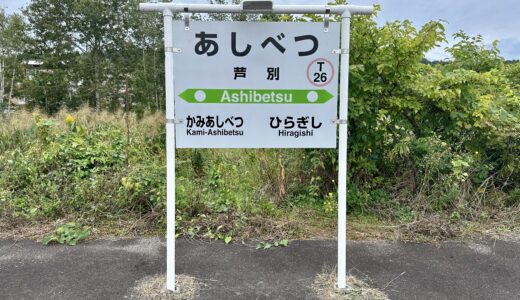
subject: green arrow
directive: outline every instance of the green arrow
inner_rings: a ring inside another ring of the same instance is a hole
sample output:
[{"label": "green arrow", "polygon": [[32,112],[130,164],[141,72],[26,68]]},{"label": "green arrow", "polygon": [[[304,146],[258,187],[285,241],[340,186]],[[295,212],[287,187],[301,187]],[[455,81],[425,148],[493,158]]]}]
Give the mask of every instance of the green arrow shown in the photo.
[{"label": "green arrow", "polygon": [[323,89],[309,90],[273,90],[261,89],[257,90],[251,89],[187,89],[178,96],[189,103],[231,104],[320,104],[325,103],[335,96]]}]

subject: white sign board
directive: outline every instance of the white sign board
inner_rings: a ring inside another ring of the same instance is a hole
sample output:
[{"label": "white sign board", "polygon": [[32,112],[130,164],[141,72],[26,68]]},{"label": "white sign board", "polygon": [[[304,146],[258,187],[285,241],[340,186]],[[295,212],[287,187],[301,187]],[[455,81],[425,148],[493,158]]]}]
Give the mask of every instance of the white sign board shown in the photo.
[{"label": "white sign board", "polygon": [[332,23],[326,32],[323,23],[218,22],[191,22],[187,31],[183,22],[177,21],[173,27],[173,42],[175,54],[174,75],[176,120],[181,121],[176,126],[176,144],[178,148],[336,148],[336,132],[338,81],[338,54],[333,53],[333,49],[339,49],[339,23]]}]

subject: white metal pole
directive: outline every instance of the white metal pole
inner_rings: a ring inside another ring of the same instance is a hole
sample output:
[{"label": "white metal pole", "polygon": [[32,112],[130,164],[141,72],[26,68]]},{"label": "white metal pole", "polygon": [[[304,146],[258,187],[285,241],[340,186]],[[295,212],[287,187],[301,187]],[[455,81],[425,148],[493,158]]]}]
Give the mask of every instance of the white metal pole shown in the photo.
[{"label": "white metal pole", "polygon": [[173,29],[173,12],[169,9],[163,10],[164,22],[164,35],[165,57],[165,83],[166,105],[166,153],[167,175],[167,190],[166,194],[167,202],[167,233],[166,237],[167,241],[166,266],[167,290],[175,291],[175,214],[176,210],[175,205],[175,193],[176,189],[175,184],[175,133],[174,84],[174,74],[173,69],[174,65],[173,54],[173,37],[172,33]]},{"label": "white metal pole", "polygon": [[339,159],[338,182],[338,279],[338,289],[346,289],[346,232],[347,210],[347,158],[348,106],[349,58],[350,24],[351,14],[347,9],[342,15],[341,38],[341,45],[340,78],[340,97],[339,120]]},{"label": "white metal pole", "polygon": [[[241,5],[219,5],[170,3],[141,3],[139,8],[143,11],[162,11],[164,16],[165,69],[166,89],[166,119],[167,187],[167,289],[174,291],[175,287],[175,131],[174,90],[172,26],[173,12],[208,13],[244,13]],[[347,196],[347,145],[348,91],[349,61],[350,21],[351,15],[370,15],[374,7],[349,5],[328,6],[322,5],[273,5],[273,9],[265,12],[280,14],[285,13],[305,13],[316,14],[329,13],[342,15],[341,51],[340,80],[339,147],[338,192],[338,288],[342,289],[346,288],[346,230]],[[254,11],[250,13],[261,13],[261,11]]]}]

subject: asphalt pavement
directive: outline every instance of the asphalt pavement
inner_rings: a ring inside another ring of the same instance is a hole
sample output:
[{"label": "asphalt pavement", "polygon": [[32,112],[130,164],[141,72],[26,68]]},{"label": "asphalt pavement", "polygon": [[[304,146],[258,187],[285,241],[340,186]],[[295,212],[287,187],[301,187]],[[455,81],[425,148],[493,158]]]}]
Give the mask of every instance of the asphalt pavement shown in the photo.
[{"label": "asphalt pavement", "polygon": [[[374,242],[347,242],[347,261],[349,271],[373,287],[383,290],[391,299],[520,299],[520,243],[486,239],[467,242],[445,242],[435,245],[380,241]],[[44,246],[34,241],[0,240],[0,299],[128,299],[132,288],[138,280],[147,276],[165,273],[165,241],[158,238],[129,240],[97,240],[74,246]],[[198,299],[315,299],[310,287],[318,273],[334,268],[336,261],[336,241],[291,241],[288,247],[257,251],[253,245],[180,239],[177,243],[177,273],[192,276],[204,284],[198,295]]]}]

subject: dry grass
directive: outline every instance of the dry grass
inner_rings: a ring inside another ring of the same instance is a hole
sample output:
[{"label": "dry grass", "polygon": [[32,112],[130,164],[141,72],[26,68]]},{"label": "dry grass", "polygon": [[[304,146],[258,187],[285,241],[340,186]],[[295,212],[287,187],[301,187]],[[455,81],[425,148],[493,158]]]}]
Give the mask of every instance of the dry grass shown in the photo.
[{"label": "dry grass", "polygon": [[202,285],[202,284],[193,277],[182,275],[177,275],[176,280],[177,292],[171,292],[166,289],[166,277],[163,273],[163,275],[148,276],[138,281],[131,292],[131,299],[138,300],[186,300],[195,299]]},{"label": "dry grass", "polygon": [[8,220],[0,218],[0,239],[18,240],[27,239],[41,239],[45,235],[50,233],[54,231],[56,225],[51,222],[35,221],[20,221]]},{"label": "dry grass", "polygon": [[[126,128],[125,115],[122,111],[113,112],[101,111],[103,112],[94,113],[88,108],[83,108],[77,111],[71,112],[64,110],[57,113],[53,118],[60,120],[64,120],[69,114],[83,126],[89,129],[93,129],[100,124],[110,124],[122,128]],[[131,112],[128,117],[128,121],[132,127],[137,126],[149,129],[145,131],[132,128],[132,132],[146,132],[155,133],[159,129],[164,126],[164,121],[165,119],[164,114],[158,112],[156,113],[147,113],[143,115],[141,119],[137,120],[137,116]]]},{"label": "dry grass", "polygon": [[257,214],[246,217],[231,210],[226,213],[203,215],[205,216],[181,222],[178,227],[182,235],[189,238],[204,238],[208,237],[208,232],[224,234],[233,231],[233,241],[252,241],[259,240],[263,241],[287,239],[333,239],[336,235],[336,224],[333,218],[327,218],[313,209],[293,207],[293,208],[281,210],[274,215]]},{"label": "dry grass", "polygon": [[[29,129],[34,125],[36,116],[40,116],[54,120],[58,126],[64,127],[68,126],[64,120],[70,115],[83,127],[89,129],[93,129],[102,124],[109,124],[121,128],[126,128],[125,116],[123,111],[110,112],[104,111],[95,113],[89,108],[84,107],[76,111],[70,111],[63,109],[51,117],[47,117],[44,113],[37,111],[32,112],[24,110],[19,111],[0,121],[0,134],[15,131],[25,131]],[[154,132],[163,127],[165,118],[163,113],[157,112],[155,113],[146,113],[138,120],[137,116],[133,113],[128,116],[128,120],[131,126],[137,126],[150,129],[148,132]]]},{"label": "dry grass", "polygon": [[0,217],[0,239],[19,240],[29,239],[32,240],[40,240],[47,235],[54,232],[57,227],[70,222],[78,222],[88,226],[91,232],[88,240],[97,239],[110,239],[108,240],[141,238],[151,236],[164,236],[164,232],[157,228],[151,226],[142,219],[129,219],[107,220],[101,220],[94,223],[75,219],[65,220],[67,219],[60,219],[53,221],[45,220],[25,221],[8,218],[4,218]]},{"label": "dry grass", "polygon": [[336,285],[337,277],[336,271],[325,271],[318,275],[311,287],[318,299],[323,300],[347,300],[345,299],[354,300],[385,300],[390,299],[381,291],[371,287],[363,281],[351,275],[347,275],[347,290],[345,291],[338,290]]},{"label": "dry grass", "polygon": [[[506,241],[520,241],[520,225],[505,223],[500,220],[485,223],[464,221],[453,222],[446,218],[433,217],[429,218],[425,217],[411,223],[399,224],[385,221],[353,217],[349,217],[347,227],[347,239],[352,240],[385,240],[434,243],[448,239],[468,239],[486,237]],[[203,238],[207,228],[215,228],[222,225],[222,231],[234,230],[233,240],[262,241],[288,239],[321,239],[337,239],[337,222],[331,219],[324,220],[317,215],[299,208],[298,211],[285,216],[258,216],[252,217],[244,224],[239,225],[238,219],[232,218],[225,214],[217,215],[211,218],[202,220],[199,219],[185,226],[198,226],[202,229],[197,236]],[[121,218],[114,220],[99,220],[93,223],[86,220],[70,220],[60,219],[53,221],[38,220],[32,221],[24,221],[10,218],[0,217],[0,239],[12,239],[16,240],[27,239],[39,240],[46,235],[54,231],[57,226],[70,222],[79,222],[89,226],[92,234],[89,239],[101,238],[106,239],[135,238],[146,236],[160,236],[164,235],[163,229],[151,226],[144,218]]]},{"label": "dry grass", "polygon": [[9,132],[16,130],[24,131],[29,129],[34,123],[30,121],[34,119],[30,112],[24,111],[20,111],[13,114],[6,118],[1,119],[0,126],[0,135],[5,135]]},{"label": "dry grass", "polygon": [[395,240],[425,242],[432,241],[434,242],[456,237],[461,234],[460,224],[452,222],[446,216],[436,215],[426,215],[409,223],[401,224],[397,225],[395,231]]},{"label": "dry grass", "polygon": [[[361,240],[365,241],[376,240],[384,240],[393,239],[395,236],[395,229],[391,226],[396,225],[389,221],[384,221],[374,218],[368,218],[352,216],[347,216],[347,238],[350,240]],[[337,238],[336,225],[334,225],[334,238]]]},{"label": "dry grass", "polygon": [[[409,241],[414,242],[436,243],[448,239],[468,239],[486,237],[507,241],[520,241],[520,226],[507,226],[502,222],[483,223],[462,221],[454,223],[446,219],[442,220],[437,218],[420,220],[413,223],[399,224],[353,217],[348,217],[347,236],[349,240],[360,240],[364,241],[377,240]],[[334,220],[322,220],[317,216],[308,215],[297,217],[293,216],[281,217],[257,216],[248,221],[245,226],[239,228],[235,220],[227,220],[226,215],[219,215],[214,218],[190,225],[215,228],[221,224],[225,230],[235,229],[233,240],[262,241],[288,239],[335,239],[337,235],[337,228]],[[142,218],[121,218],[116,220],[99,220],[93,223],[84,220],[79,222],[88,225],[92,232],[90,239],[102,238],[106,239],[135,238],[146,236],[164,236],[163,230],[152,226]],[[70,222],[78,222],[78,220],[66,220],[46,221],[42,220],[32,221],[26,221],[4,218],[0,218],[0,239],[28,239],[39,240],[46,235],[54,231],[57,226]],[[199,237],[203,238],[204,230],[202,230]]]},{"label": "dry grass", "polygon": [[336,221],[332,218],[323,216],[312,209],[293,207],[276,216],[256,216],[250,218],[242,233],[240,238],[244,240],[258,239],[265,240],[294,239],[334,239],[336,236]]}]

